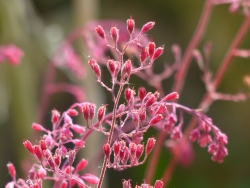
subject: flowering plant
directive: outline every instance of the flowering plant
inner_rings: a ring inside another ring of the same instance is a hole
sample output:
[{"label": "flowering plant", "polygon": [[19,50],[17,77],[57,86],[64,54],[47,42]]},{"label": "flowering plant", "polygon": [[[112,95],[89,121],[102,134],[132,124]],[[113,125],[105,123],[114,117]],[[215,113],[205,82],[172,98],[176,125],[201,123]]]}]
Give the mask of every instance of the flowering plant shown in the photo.
[{"label": "flowering plant", "polygon": [[[7,184],[6,188],[16,187],[21,188],[42,188],[42,181],[49,180],[54,181],[54,187],[63,188],[76,186],[81,187],[89,187],[93,185],[101,188],[107,168],[112,168],[119,171],[134,167],[145,163],[152,152],[144,182],[135,188],[146,188],[150,187],[159,188],[167,185],[172,171],[172,167],[167,167],[164,175],[151,186],[152,178],[160,151],[166,137],[170,136],[166,146],[171,147],[173,158],[170,164],[182,163],[183,152],[188,151],[190,142],[197,142],[202,147],[207,147],[213,161],[221,163],[228,154],[227,148],[228,138],[218,127],[213,124],[212,119],[203,113],[211,104],[215,100],[245,100],[249,95],[241,93],[236,95],[223,94],[215,92],[224,74],[232,56],[237,52],[237,48],[249,25],[250,15],[246,16],[247,21],[243,25],[232,46],[229,50],[229,54],[222,63],[221,67],[213,78],[208,66],[208,60],[211,50],[210,43],[205,46],[203,55],[196,47],[205,28],[209,13],[215,2],[208,0],[206,4],[196,33],[183,57],[179,46],[174,44],[172,50],[176,61],[171,66],[167,64],[161,74],[155,74],[152,68],[164,51],[163,45],[158,47],[152,39],[148,39],[145,34],[154,27],[155,23],[151,21],[143,25],[138,31],[135,27],[135,20],[130,16],[125,25],[117,23],[117,27],[107,28],[109,22],[100,22],[100,25],[93,22],[70,35],[60,46],[58,50],[52,58],[48,71],[50,76],[55,67],[66,67],[80,77],[85,73],[78,57],[73,50],[72,43],[77,37],[83,35],[92,57],[88,59],[88,64],[96,76],[96,80],[103,88],[109,92],[113,102],[110,112],[107,112],[107,104],[98,106],[94,103],[85,101],[85,95],[77,85],[52,83],[51,79],[45,82],[44,97],[59,91],[68,91],[76,97],[77,102],[70,106],[66,111],[61,113],[54,109],[51,117],[52,129],[46,129],[41,123],[32,123],[32,129],[44,133],[37,143],[33,144],[27,139],[23,140],[23,144],[30,154],[34,156],[37,162],[32,165],[27,180],[16,178],[15,166],[11,163],[6,164],[13,180]],[[177,103],[181,92],[188,66],[192,57],[196,60],[200,68],[204,72],[203,80],[206,86],[207,93],[198,109],[192,109]],[[89,136],[93,131],[98,132],[106,137],[105,141],[102,145],[103,155],[103,164],[99,176],[88,173],[80,173],[89,162],[84,158],[76,163],[75,158],[80,149],[84,148]],[[148,92],[141,86],[136,89],[130,86],[130,80],[132,75],[138,76],[156,89],[156,91]],[[171,93],[165,94],[161,82],[175,73],[175,82]],[[111,83],[105,83],[102,79],[102,65],[106,66],[110,75]],[[145,139],[144,135],[152,126],[159,131],[158,137],[153,136]],[[188,113],[194,118],[184,131],[183,126],[184,122],[183,113]],[[81,114],[86,122],[86,126],[76,125],[73,118]],[[131,180],[123,180],[122,184],[123,188],[132,188]],[[109,57],[104,56],[107,52],[111,53]],[[44,112],[40,112],[41,120]],[[124,95],[125,103],[121,102]],[[70,142],[74,147],[69,147]]]}]

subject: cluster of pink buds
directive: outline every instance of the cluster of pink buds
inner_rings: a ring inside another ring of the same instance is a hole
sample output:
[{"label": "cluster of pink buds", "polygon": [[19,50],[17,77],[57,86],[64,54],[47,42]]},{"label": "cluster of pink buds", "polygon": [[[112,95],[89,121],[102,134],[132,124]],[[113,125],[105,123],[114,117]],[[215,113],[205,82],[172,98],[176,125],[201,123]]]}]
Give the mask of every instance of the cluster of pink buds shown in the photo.
[{"label": "cluster of pink buds", "polygon": [[[208,126],[208,124],[204,122],[201,122],[197,128],[193,130],[190,134],[190,140],[194,142],[197,141],[198,143],[201,147],[206,147],[208,144],[208,151],[212,156],[212,160],[214,161],[218,161],[216,162],[221,163],[225,160],[224,159],[228,154],[227,148],[224,146],[228,143],[228,139],[226,135],[220,131],[217,127],[213,126]],[[214,137],[213,140],[209,133],[211,132],[212,130],[214,134]]]},{"label": "cluster of pink buds", "polygon": [[[139,161],[144,151],[144,145],[142,144],[135,144],[134,142],[130,142],[127,147],[127,143],[123,140],[114,142],[112,148],[108,143],[104,144],[103,149],[105,155],[108,159],[108,168],[113,168],[118,170],[122,170],[133,166],[137,166],[144,163],[148,155],[149,155],[153,148],[156,140],[153,138],[149,138],[146,145],[144,159],[141,161]],[[112,163],[110,157],[113,152],[114,158],[113,156],[113,161]]]},{"label": "cluster of pink buds", "polygon": [[[148,185],[150,184],[143,183],[140,185],[136,185],[135,188],[163,188],[163,182],[160,180],[156,180],[155,184],[153,185],[155,186]],[[123,183],[123,188],[132,188],[132,186],[130,180],[124,180]]]}]

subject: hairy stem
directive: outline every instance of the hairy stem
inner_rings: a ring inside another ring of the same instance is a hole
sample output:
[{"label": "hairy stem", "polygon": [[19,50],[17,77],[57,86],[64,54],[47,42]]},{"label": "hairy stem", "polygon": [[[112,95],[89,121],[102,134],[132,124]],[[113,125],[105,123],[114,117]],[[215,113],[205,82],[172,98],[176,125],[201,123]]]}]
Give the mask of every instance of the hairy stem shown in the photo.
[{"label": "hairy stem", "polygon": [[[112,120],[111,126],[108,138],[108,142],[107,142],[110,146],[111,144],[112,139],[115,126],[116,117],[116,113],[118,106],[120,97],[123,90],[124,85],[122,83],[119,88],[119,89],[116,99],[114,103],[113,111]],[[104,160],[103,165],[100,176],[100,181],[99,179],[98,186],[96,187],[100,188],[101,188],[101,187],[104,177],[107,167],[108,158],[105,156]]]},{"label": "hairy stem", "polygon": [[[226,71],[230,64],[232,59],[233,59],[234,53],[233,53],[239,46],[247,32],[249,27],[250,27],[250,13],[245,19],[234,39],[220,66],[213,80],[213,86],[215,90],[217,89],[223,78],[226,72]],[[183,145],[187,140],[189,133],[194,129],[196,125],[198,120],[197,117],[193,117],[186,129],[183,137],[178,147],[175,152],[169,164],[165,170],[163,177],[163,181],[166,188],[167,187],[174,169],[174,168],[178,161],[177,160],[178,156],[180,153],[182,149]],[[203,111],[204,111],[212,104],[213,100],[209,94],[209,92],[207,92],[204,96],[199,106],[199,108]]]}]

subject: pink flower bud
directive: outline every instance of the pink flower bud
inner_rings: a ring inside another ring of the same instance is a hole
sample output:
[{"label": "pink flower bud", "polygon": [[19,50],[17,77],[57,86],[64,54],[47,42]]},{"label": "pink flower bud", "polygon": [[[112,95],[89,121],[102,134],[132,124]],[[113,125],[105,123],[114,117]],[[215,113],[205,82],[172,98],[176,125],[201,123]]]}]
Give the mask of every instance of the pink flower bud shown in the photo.
[{"label": "pink flower bud", "polygon": [[129,160],[130,153],[129,155],[129,151],[127,147],[125,147],[124,150],[124,156],[122,162],[123,164],[127,164],[128,158]]},{"label": "pink flower bud", "polygon": [[9,162],[7,165],[8,171],[14,181],[16,178],[16,172],[15,168],[13,164]]},{"label": "pink flower bud", "polygon": [[125,98],[128,103],[129,103],[129,102],[134,96],[134,91],[130,88],[129,87],[125,89]]},{"label": "pink flower bud", "polygon": [[40,148],[43,150],[46,150],[47,148],[46,143],[44,139],[43,139],[39,141]]},{"label": "pink flower bud", "polygon": [[123,78],[128,77],[130,76],[132,68],[131,61],[132,60],[127,60],[124,64],[122,70],[122,72],[121,73]]},{"label": "pink flower bud", "polygon": [[132,35],[133,31],[134,31],[135,23],[134,18],[133,20],[131,15],[130,17],[131,18],[127,20],[127,29],[130,35]]},{"label": "pink flower bud", "polygon": [[139,115],[137,113],[133,113],[132,116],[132,120],[137,130],[139,127]]},{"label": "pink flower bud", "polygon": [[146,117],[146,110],[142,109],[140,109],[138,113],[139,113],[139,117],[141,122],[145,122],[144,121]]},{"label": "pink flower bud", "polygon": [[68,186],[68,184],[66,180],[63,180],[59,188],[67,188]]},{"label": "pink flower bud", "polygon": [[113,145],[114,154],[116,157],[119,153],[120,149],[120,145],[118,141],[115,141]]},{"label": "pink flower bud", "polygon": [[87,122],[89,119],[89,111],[90,111],[89,107],[89,103],[82,103],[84,104],[79,104],[79,107],[82,114],[84,115],[84,118]]},{"label": "pink flower bud", "polygon": [[156,141],[155,138],[149,138],[147,142],[146,149],[146,155],[148,155],[152,150],[154,146]]},{"label": "pink flower bud", "polygon": [[115,43],[117,43],[117,42],[119,38],[119,31],[116,27],[112,27],[110,30],[110,33]]},{"label": "pink flower bud", "polygon": [[166,112],[167,108],[165,104],[161,103],[157,108],[155,112],[155,116],[157,114],[164,114],[162,113]]},{"label": "pink flower bud", "polygon": [[32,129],[36,131],[43,131],[44,129],[42,125],[35,123],[32,124]]},{"label": "pink flower bud", "polygon": [[138,95],[140,99],[141,103],[146,95],[146,89],[145,88],[141,86],[138,90]]},{"label": "pink flower bud", "polygon": [[123,180],[122,185],[123,183],[123,188],[132,188],[131,185],[130,180]]},{"label": "pink flower bud", "polygon": [[155,50],[155,43],[153,42],[149,42],[148,47],[148,53],[150,58],[152,58],[154,54]]},{"label": "pink flower bud", "polygon": [[37,171],[37,177],[34,178],[44,179],[46,177],[47,173],[47,172],[41,165],[40,167]]},{"label": "pink flower bud", "polygon": [[67,113],[69,116],[73,116],[73,117],[78,115],[78,112],[74,109],[69,109],[68,111],[67,109]]},{"label": "pink flower bud", "polygon": [[171,135],[171,139],[176,140],[181,138],[182,136],[181,127],[179,126],[177,126],[173,128]]},{"label": "pink flower bud", "polygon": [[106,105],[102,105],[98,110],[97,114],[98,118],[99,123],[100,122],[103,121],[104,116],[106,111]]},{"label": "pink flower bud", "polygon": [[134,158],[135,158],[136,148],[137,148],[136,144],[132,142],[132,143],[129,144],[130,152],[131,157]]},{"label": "pink flower bud", "polygon": [[89,119],[92,120],[93,120],[94,114],[95,116],[95,111],[96,105],[92,103],[90,103],[89,106]]},{"label": "pink flower bud", "polygon": [[204,148],[204,147],[208,146],[206,145],[212,142],[212,140],[211,136],[207,133],[203,133],[200,137],[198,141],[199,145]]},{"label": "pink flower bud", "polygon": [[156,180],[155,185],[154,183],[154,188],[163,188],[163,182],[160,180]]},{"label": "pink flower bud", "polygon": [[72,121],[71,117],[66,113],[64,113],[64,123],[65,123],[67,127],[69,127],[73,124]]},{"label": "pink flower bud", "polygon": [[80,177],[89,183],[93,185],[97,185],[99,181],[99,178],[97,176],[87,173],[82,176]]},{"label": "pink flower bud", "polygon": [[79,162],[76,167],[75,171],[78,172],[85,168],[88,163],[89,162],[85,159],[83,159],[80,161]]},{"label": "pink flower bud", "polygon": [[43,154],[46,159],[49,159],[47,158],[52,157],[51,151],[48,149],[44,150],[43,149]]},{"label": "pink flower bud", "polygon": [[72,139],[72,141],[71,139],[72,143],[74,143],[77,148],[80,148],[85,147],[85,142],[79,139]]},{"label": "pink flower bud", "polygon": [[138,160],[141,156],[143,152],[144,148],[144,145],[140,144],[137,145],[136,154],[136,159]]},{"label": "pink flower bud", "polygon": [[144,33],[148,31],[153,28],[153,27],[155,24],[155,22],[149,22],[145,24],[144,24],[141,30],[142,33]]},{"label": "pink flower bud", "polygon": [[113,59],[109,59],[107,63],[107,67],[112,77],[116,76],[115,75],[116,67],[115,61]]},{"label": "pink flower bud", "polygon": [[41,146],[35,145],[34,144],[33,149],[34,153],[39,160],[42,161],[43,153],[41,148],[39,147]]},{"label": "pink flower bud", "polygon": [[153,61],[157,59],[161,54],[162,56],[163,50],[164,52],[164,47],[158,47],[155,51],[152,59]]},{"label": "pink flower bud", "polygon": [[33,147],[30,141],[29,141],[25,139],[23,142],[24,147],[31,153],[34,154]]},{"label": "pink flower bud", "polygon": [[52,116],[51,120],[53,124],[56,124],[60,116],[60,113],[56,110],[52,110]]},{"label": "pink flower bud", "polygon": [[138,43],[136,44],[138,48],[142,51],[145,50],[145,46],[140,43]]},{"label": "pink flower bud", "polygon": [[8,60],[9,61],[11,65],[15,66],[19,64],[21,60],[21,59],[24,55],[22,50],[16,46],[12,44],[7,46],[6,47],[4,50],[5,55]]},{"label": "pink flower bud", "polygon": [[164,97],[161,101],[165,101],[177,99],[179,98],[179,94],[177,92],[173,92],[169,94]]},{"label": "pink flower bud", "polygon": [[154,104],[157,99],[154,94],[150,93],[148,93],[144,101],[145,101],[145,106],[148,108],[149,107],[153,104]]},{"label": "pink flower bud", "polygon": [[111,153],[110,149],[110,145],[107,143],[106,142],[103,146],[103,150],[106,157],[109,159],[109,157]]},{"label": "pink flower bud", "polygon": [[162,114],[158,114],[156,115],[150,120],[149,125],[153,125],[161,121],[163,118]]},{"label": "pink flower bud", "polygon": [[36,171],[33,165],[32,167],[29,171],[28,176],[29,179],[34,180],[36,177]]},{"label": "pink flower bud", "polygon": [[[59,152],[56,152],[54,155],[54,161],[57,167],[58,166],[59,167],[61,163],[61,156]],[[57,151],[60,151],[58,149],[57,147]]]},{"label": "pink flower bud", "polygon": [[77,150],[70,150],[68,153],[69,158],[68,156],[68,162],[70,166],[72,165],[75,159],[76,151]]},{"label": "pink flower bud", "polygon": [[95,59],[90,59],[88,63],[94,71],[97,77],[100,78],[101,76],[101,71],[100,67],[97,63]]},{"label": "pink flower bud", "polygon": [[74,131],[79,134],[83,134],[85,131],[85,127],[75,124],[73,124],[73,126],[72,124],[70,128]]},{"label": "pink flower bud", "polygon": [[52,157],[49,157],[47,160],[50,167],[54,170],[56,166],[54,161]]},{"label": "pink flower bud", "polygon": [[194,142],[200,138],[200,134],[199,130],[195,129],[191,131],[190,134],[189,139],[193,142]]},{"label": "pink flower bud", "polygon": [[146,49],[145,49],[141,51],[140,56],[140,60],[141,64],[144,64],[144,62],[148,56],[148,53]]},{"label": "pink flower bud", "polygon": [[97,33],[101,38],[105,39],[105,33],[103,28],[99,25],[95,28],[95,29]]}]

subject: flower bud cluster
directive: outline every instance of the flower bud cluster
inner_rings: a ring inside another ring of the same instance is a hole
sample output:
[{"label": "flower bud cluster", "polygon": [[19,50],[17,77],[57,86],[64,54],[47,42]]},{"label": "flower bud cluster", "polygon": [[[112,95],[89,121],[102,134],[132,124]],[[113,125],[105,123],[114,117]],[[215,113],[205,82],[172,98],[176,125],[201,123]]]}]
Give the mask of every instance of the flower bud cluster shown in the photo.
[{"label": "flower bud cluster", "polygon": [[[212,156],[212,160],[216,162],[221,163],[223,162],[225,157],[228,155],[228,151],[226,147],[224,146],[228,143],[228,139],[227,136],[223,133],[216,127],[213,125],[212,127],[207,124],[208,123],[203,122],[201,123],[200,123],[199,127],[193,130],[190,134],[189,139],[193,142],[197,141],[198,143],[201,147],[206,147],[208,144],[208,154],[209,152]],[[213,140],[210,134],[211,130],[214,134]]]},{"label": "flower bud cluster", "polygon": [[[156,140],[153,138],[149,138],[146,145],[145,149],[143,144],[137,144],[133,142],[128,143],[124,140],[114,142],[112,147],[107,143],[103,145],[103,149],[104,153],[108,160],[108,166],[109,168],[113,168],[119,170],[121,170],[135,166],[137,166],[144,163],[148,155],[149,155],[153,148]],[[140,159],[144,152],[145,152],[145,154],[144,158],[141,162]],[[111,154],[113,154],[113,163],[111,160]]]},{"label": "flower bud cluster", "polygon": [[[144,183],[140,185],[136,185],[135,188],[163,188],[163,182],[160,180],[156,180],[155,184],[153,185],[155,186],[152,186],[149,184]],[[123,188],[132,188],[132,186],[130,180],[123,180],[122,185],[123,183]]]}]

